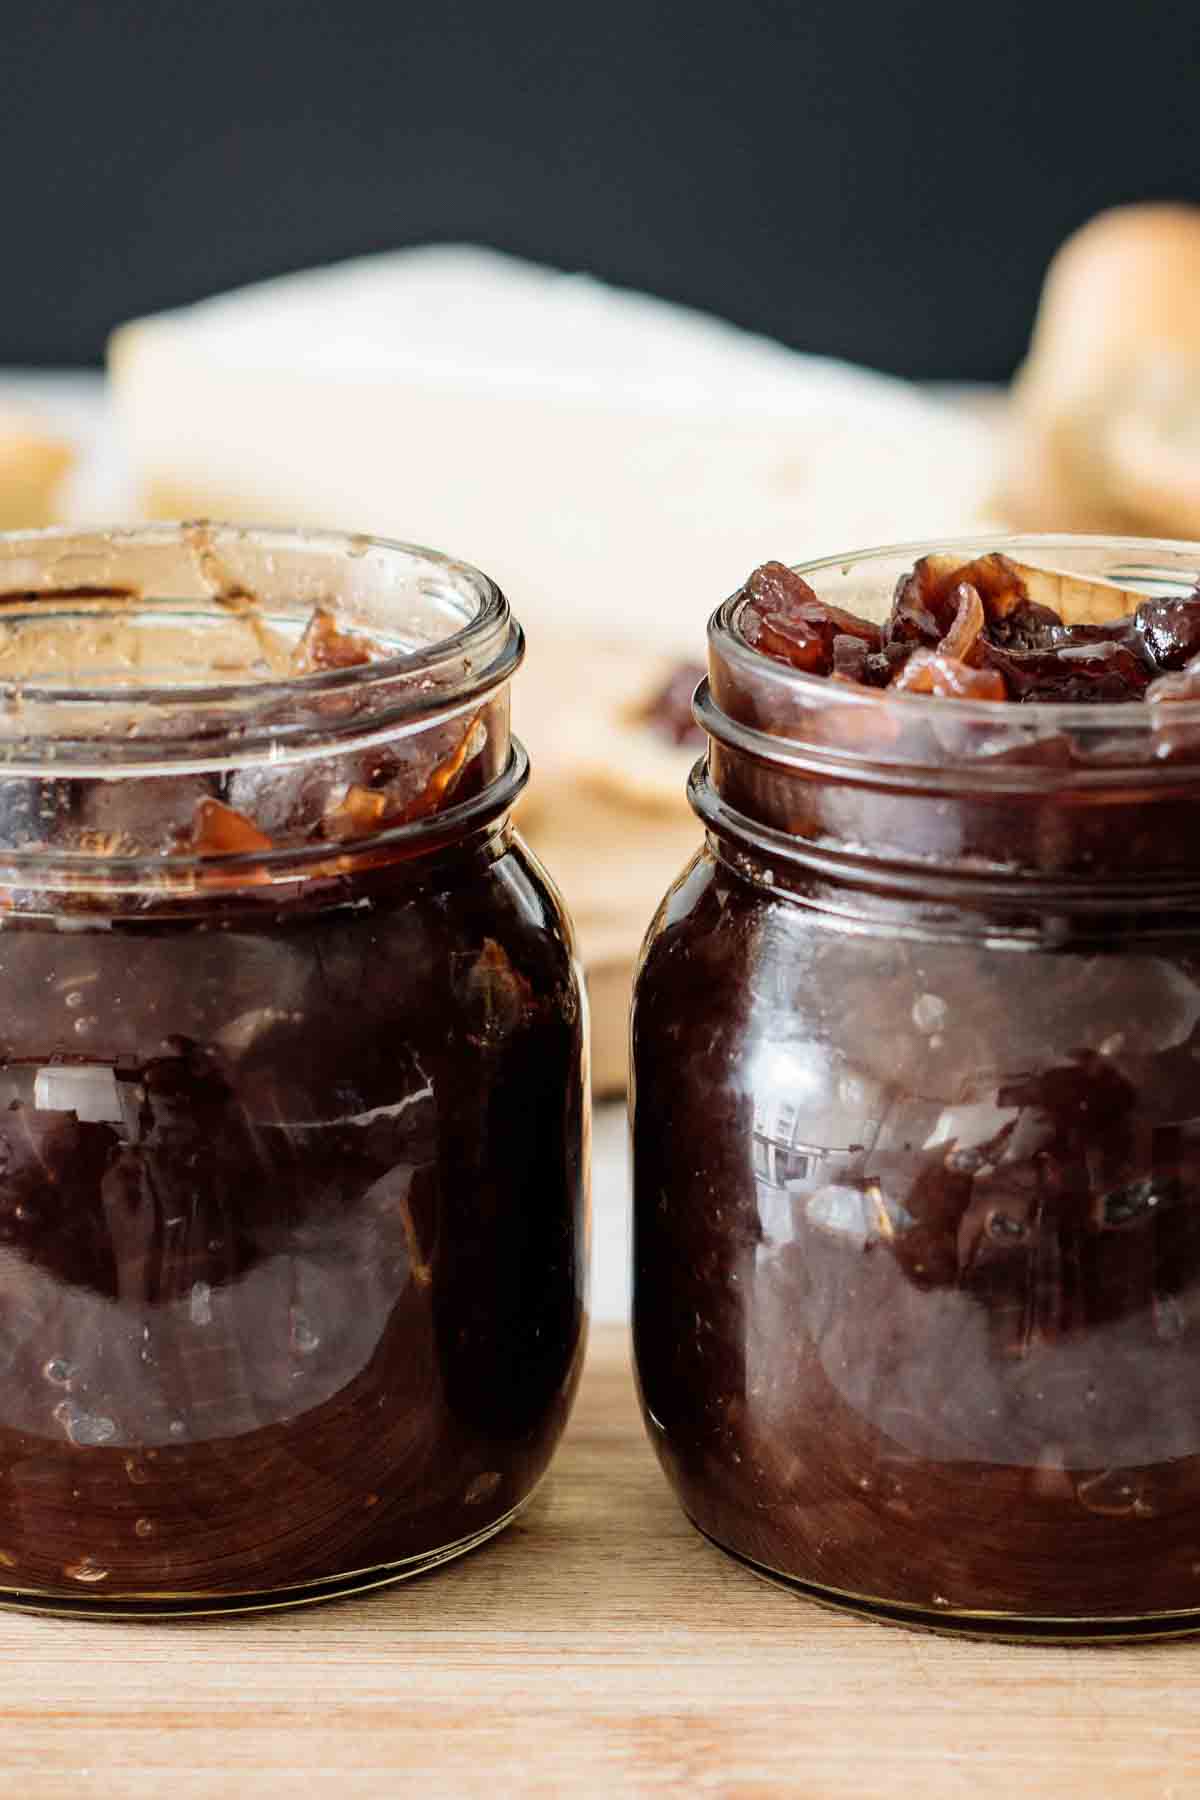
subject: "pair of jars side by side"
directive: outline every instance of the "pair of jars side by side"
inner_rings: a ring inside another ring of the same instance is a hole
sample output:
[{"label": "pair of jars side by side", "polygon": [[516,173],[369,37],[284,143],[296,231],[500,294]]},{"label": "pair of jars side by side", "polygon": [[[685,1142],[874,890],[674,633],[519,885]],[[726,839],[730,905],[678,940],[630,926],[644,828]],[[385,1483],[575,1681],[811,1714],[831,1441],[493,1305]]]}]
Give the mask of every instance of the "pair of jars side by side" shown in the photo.
[{"label": "pair of jars side by side", "polygon": [[[880,1616],[959,1630],[1079,1638],[1196,1629],[1200,1613],[1200,707],[1005,707],[868,693],[780,667],[746,647],[733,601],[715,614],[698,712],[711,743],[691,790],[708,842],[665,899],[643,949],[633,1014],[634,1320],[637,1371],[648,1433],[686,1512],[703,1533],[762,1573]],[[1189,591],[1200,567],[1197,547],[1071,539],[972,545],[1162,593]],[[914,546],[802,569],[823,599],[860,611],[930,546]]]},{"label": "pair of jars side by side", "polygon": [[[579,1373],[584,1335],[587,1178],[586,1004],[562,903],[508,821],[528,764],[508,729],[508,687],[522,644],[500,592],[469,567],[403,546],[330,534],[163,527],[114,534],[39,534],[0,540],[0,1602],[80,1612],[186,1612],[293,1603],[421,1572],[503,1528],[530,1497],[561,1435]],[[315,660],[297,662],[297,642],[314,616],[327,632]],[[354,633],[385,653],[364,662]]]}]

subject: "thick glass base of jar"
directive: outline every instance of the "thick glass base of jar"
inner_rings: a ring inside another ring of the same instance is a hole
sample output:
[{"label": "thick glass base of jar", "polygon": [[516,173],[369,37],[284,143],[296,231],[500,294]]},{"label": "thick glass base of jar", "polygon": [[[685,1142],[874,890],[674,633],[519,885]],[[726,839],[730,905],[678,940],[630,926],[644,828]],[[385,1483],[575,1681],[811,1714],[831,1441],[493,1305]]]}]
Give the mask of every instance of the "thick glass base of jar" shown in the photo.
[{"label": "thick glass base of jar", "polygon": [[298,1608],[344,1598],[420,1577],[483,1546],[514,1523],[527,1509],[536,1495],[540,1482],[531,1493],[500,1517],[473,1534],[441,1547],[397,1562],[338,1574],[317,1582],[257,1593],[172,1595],[168,1593],[107,1595],[95,1598],[0,1587],[0,1610],[82,1619],[119,1620],[214,1617]]},{"label": "thick glass base of jar", "polygon": [[933,1612],[810,1583],[751,1559],[704,1531],[690,1516],[689,1521],[706,1541],[760,1580],[824,1607],[880,1623],[947,1636],[1027,1644],[1044,1643],[1063,1646],[1167,1639],[1200,1634],[1200,1609],[1108,1619],[1030,1617],[950,1609]]}]

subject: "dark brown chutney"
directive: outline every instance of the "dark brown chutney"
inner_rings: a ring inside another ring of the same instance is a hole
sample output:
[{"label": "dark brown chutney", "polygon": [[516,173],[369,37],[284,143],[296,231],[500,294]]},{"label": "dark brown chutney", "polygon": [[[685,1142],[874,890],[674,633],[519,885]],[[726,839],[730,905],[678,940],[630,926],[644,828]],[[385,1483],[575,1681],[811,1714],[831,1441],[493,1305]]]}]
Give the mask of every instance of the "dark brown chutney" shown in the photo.
[{"label": "dark brown chutney", "polygon": [[[771,650],[744,589],[712,621],[709,681],[697,704],[711,743],[691,789],[709,841],[666,897],[647,938],[634,1001],[635,1341],[648,1433],[689,1517],[721,1547],[804,1590],[888,1617],[964,1630],[1089,1637],[1200,1626],[1200,708],[1187,705],[1001,705],[948,688],[879,693],[869,682],[825,679]],[[1155,608],[1191,634],[1200,548],[1068,539],[997,548],[1090,579],[1109,573],[1149,596],[1146,613],[1109,634],[1126,644]],[[897,575],[902,596],[918,548],[841,559],[804,574],[847,615]]]},{"label": "dark brown chutney", "polygon": [[[486,640],[436,667],[382,675],[368,705],[352,679],[368,662],[318,620],[322,653],[296,651],[299,672],[273,710],[270,731],[283,743],[308,730],[310,753],[279,766],[222,736],[220,766],[205,768],[193,717],[182,737],[161,743],[155,772],[104,780],[32,773],[0,781],[0,1383],[0,1598],[79,1611],[193,1611],[313,1598],[424,1570],[496,1532],[530,1496],[561,1436],[580,1367],[585,1305],[586,1097],[579,975],[562,903],[507,821],[526,763],[507,733],[507,683],[520,643],[497,595]],[[228,533],[223,556],[272,557],[284,583],[290,555],[338,562],[338,540]],[[187,772],[160,772],[173,753]]]}]

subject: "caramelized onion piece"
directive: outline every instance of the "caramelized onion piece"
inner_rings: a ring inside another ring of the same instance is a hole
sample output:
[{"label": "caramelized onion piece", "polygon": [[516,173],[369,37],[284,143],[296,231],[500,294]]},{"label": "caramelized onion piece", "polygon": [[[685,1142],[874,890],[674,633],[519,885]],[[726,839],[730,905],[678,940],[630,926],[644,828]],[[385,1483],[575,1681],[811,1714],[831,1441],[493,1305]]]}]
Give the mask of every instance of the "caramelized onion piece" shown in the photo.
[{"label": "caramelized onion piece", "polygon": [[326,814],[323,823],[324,835],[332,839],[339,840],[368,834],[380,827],[387,810],[387,796],[382,792],[351,784],[338,804]]},{"label": "caramelized onion piece", "polygon": [[694,717],[692,707],[694,693],[705,672],[704,665],[688,661],[676,664],[665,679],[631,715],[634,721],[647,727],[670,744],[682,747],[704,744],[704,734]]},{"label": "caramelized onion piece", "polygon": [[421,796],[408,810],[406,818],[416,820],[435,812],[450,796],[468,762],[482,749],[486,740],[486,727],[482,716],[477,715],[471,721],[456,749],[434,769]]},{"label": "caramelized onion piece", "polygon": [[189,847],[197,856],[209,856],[270,851],[273,847],[272,839],[260,830],[243,814],[215,799],[207,797],[198,801],[193,816]]},{"label": "caramelized onion piece", "polygon": [[829,674],[832,670],[835,639],[841,634],[864,640],[872,652],[880,649],[881,629],[872,623],[822,601],[804,579],[781,562],[767,562],[754,571],[745,585],[746,602],[740,615],[740,628],[747,642],[764,653],[803,672]]},{"label": "caramelized onion piece", "polygon": [[[444,744],[450,727],[434,728],[433,741],[415,740],[415,761],[405,762],[374,786],[352,783],[321,821],[323,836],[334,841],[347,841],[430,817],[448,803],[469,763],[487,744],[487,728],[483,714],[473,717],[439,763],[435,745]],[[414,777],[418,780],[424,775],[423,785],[416,787]]]},{"label": "caramelized onion piece", "polygon": [[1069,704],[1127,702],[1141,699],[1150,677],[1150,668],[1133,650],[1115,641],[1080,640],[1073,631],[1065,631],[1057,647],[1046,650],[1012,651],[985,644],[984,661],[1003,675],[1013,701]]},{"label": "caramelized onion piece", "polygon": [[745,640],[777,660],[849,685],[1019,703],[1117,703],[1200,698],[1200,587],[1182,596],[1150,598],[1110,582],[1020,564],[995,551],[964,561],[948,551],[924,556],[897,583],[891,613],[877,642],[874,627],[823,604],[798,574],[777,563],[764,564],[750,577],[739,621]]},{"label": "caramelized onion piece", "polygon": [[985,625],[985,615],[982,600],[977,589],[968,582],[962,582],[954,591],[957,608],[952,624],[938,646],[939,655],[965,663],[971,660]]},{"label": "caramelized onion piece", "polygon": [[953,553],[935,553],[921,559],[897,587],[897,599],[921,604],[929,612],[945,611],[952,590],[964,580],[975,586],[983,598],[989,626],[1023,609],[1031,606],[1042,621],[1067,626],[1109,624],[1133,614],[1145,596],[1110,583],[1016,562],[1001,553],[990,553],[963,563]]},{"label": "caramelized onion piece", "polygon": [[868,685],[868,658],[870,654],[867,643],[863,639],[840,632],[833,640],[831,679],[857,685]]},{"label": "caramelized onion piece", "polygon": [[331,611],[325,606],[316,606],[292,655],[291,663],[292,673],[303,674],[361,666],[379,658],[383,653],[371,640],[340,630]]},{"label": "caramelized onion piece", "polygon": [[1200,653],[1200,589],[1184,597],[1146,600],[1137,610],[1136,621],[1143,651],[1156,669],[1165,672],[1183,672]]},{"label": "caramelized onion piece", "polygon": [[1004,701],[1008,696],[1003,678],[996,670],[974,669],[953,657],[935,651],[916,650],[892,684],[895,691],[929,694],[949,698],[973,700]]},{"label": "caramelized onion piece", "polygon": [[1150,684],[1145,691],[1145,700],[1149,703],[1176,703],[1200,700],[1200,654],[1191,658],[1180,671],[1161,676]]}]

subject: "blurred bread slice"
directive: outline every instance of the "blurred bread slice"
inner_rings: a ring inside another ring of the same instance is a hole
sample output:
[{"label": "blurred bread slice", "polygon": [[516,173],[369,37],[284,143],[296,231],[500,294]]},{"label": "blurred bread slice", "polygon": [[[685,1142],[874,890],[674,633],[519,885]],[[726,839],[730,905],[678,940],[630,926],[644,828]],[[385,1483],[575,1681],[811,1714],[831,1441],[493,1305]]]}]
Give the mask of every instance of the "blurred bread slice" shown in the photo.
[{"label": "blurred bread slice", "polygon": [[1014,388],[1011,425],[1002,481],[1002,505],[1016,526],[1200,537],[1200,207],[1159,203],[1118,208],[1098,216],[1065,242],[1047,272],[1029,353]]},{"label": "blurred bread slice", "polygon": [[57,522],[62,484],[74,461],[73,448],[32,420],[19,414],[0,411],[0,530],[36,528]]}]

